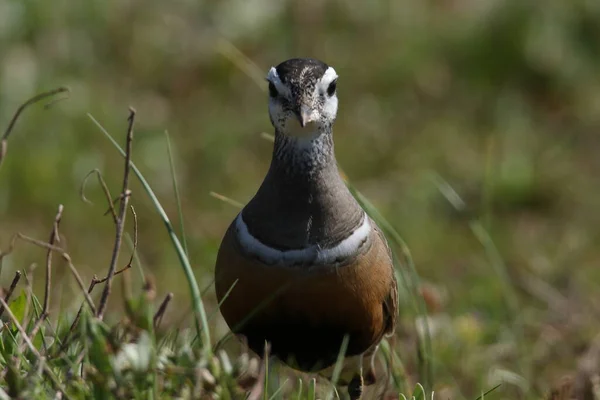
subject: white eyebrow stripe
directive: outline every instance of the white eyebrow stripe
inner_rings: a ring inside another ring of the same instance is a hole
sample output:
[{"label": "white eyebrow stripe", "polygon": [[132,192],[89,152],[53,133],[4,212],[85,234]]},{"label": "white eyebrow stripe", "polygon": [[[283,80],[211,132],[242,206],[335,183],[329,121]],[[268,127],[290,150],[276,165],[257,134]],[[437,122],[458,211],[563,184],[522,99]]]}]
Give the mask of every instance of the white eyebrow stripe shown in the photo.
[{"label": "white eyebrow stripe", "polygon": [[328,90],[327,89],[331,82],[338,78],[338,76],[334,68],[333,67],[329,67],[325,72],[317,84],[315,90],[319,93],[324,93]]},{"label": "white eyebrow stripe", "polygon": [[368,238],[371,233],[371,226],[368,215],[365,213],[361,225],[356,229],[346,238],[333,247],[324,249],[317,245],[312,245],[301,249],[285,250],[277,249],[266,245],[256,238],[252,236],[240,212],[236,218],[235,223],[235,230],[237,238],[243,249],[250,254],[255,256],[263,262],[280,267],[292,267],[296,265],[301,265],[312,264],[313,266],[320,265],[335,264],[338,260],[342,260],[355,255]]},{"label": "white eyebrow stripe", "polygon": [[275,85],[276,89],[277,89],[278,93],[288,98],[289,99],[291,95],[291,93],[289,89],[286,85],[284,85],[279,76],[275,67],[271,67],[267,75],[267,80]]}]

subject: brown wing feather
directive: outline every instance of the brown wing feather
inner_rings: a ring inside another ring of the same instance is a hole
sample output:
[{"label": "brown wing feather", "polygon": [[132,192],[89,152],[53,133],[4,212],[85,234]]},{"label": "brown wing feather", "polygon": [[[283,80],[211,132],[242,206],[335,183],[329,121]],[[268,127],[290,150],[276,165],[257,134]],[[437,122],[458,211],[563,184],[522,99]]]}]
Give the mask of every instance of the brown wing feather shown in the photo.
[{"label": "brown wing feather", "polygon": [[393,335],[396,325],[398,313],[398,288],[397,281],[394,269],[393,258],[392,252],[386,239],[385,236],[379,227],[375,224],[373,224],[378,235],[381,240],[385,245],[388,254],[390,259],[390,266],[392,270],[392,275],[393,279],[389,294],[385,299],[383,304],[384,320],[385,322],[384,335],[389,336]]}]

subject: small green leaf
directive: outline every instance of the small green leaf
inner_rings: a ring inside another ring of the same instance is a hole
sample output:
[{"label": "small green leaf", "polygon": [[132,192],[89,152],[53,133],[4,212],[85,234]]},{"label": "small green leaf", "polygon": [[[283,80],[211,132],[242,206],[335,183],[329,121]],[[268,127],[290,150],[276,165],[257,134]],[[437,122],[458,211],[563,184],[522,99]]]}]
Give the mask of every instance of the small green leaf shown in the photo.
[{"label": "small green leaf", "polygon": [[20,373],[12,362],[8,362],[7,371],[5,379],[6,379],[6,383],[8,387],[8,394],[13,398],[20,398],[21,392],[25,389],[25,385],[22,378]]},{"label": "small green leaf", "polygon": [[44,344],[44,339],[43,335],[44,331],[44,327],[41,327],[38,331],[35,337],[31,339],[35,348],[40,349]]},{"label": "small green leaf", "polygon": [[9,329],[4,329],[2,332],[2,344],[1,348],[3,357],[8,360],[11,356],[15,355],[17,349],[16,344],[17,342],[13,332]]},{"label": "small green leaf", "polygon": [[113,375],[113,369],[110,361],[109,344],[105,335],[104,329],[102,329],[101,323],[87,314],[82,314],[82,323],[84,320],[90,340],[88,344],[89,346],[89,356],[90,362],[100,373],[106,377]]},{"label": "small green leaf", "polygon": [[25,290],[22,290],[20,295],[12,301],[9,305],[11,311],[19,322],[22,324],[25,318],[26,305],[27,301],[27,296]]},{"label": "small green leaf", "polygon": [[413,392],[412,398],[415,400],[425,400],[425,391],[423,387],[420,383],[417,383]]}]

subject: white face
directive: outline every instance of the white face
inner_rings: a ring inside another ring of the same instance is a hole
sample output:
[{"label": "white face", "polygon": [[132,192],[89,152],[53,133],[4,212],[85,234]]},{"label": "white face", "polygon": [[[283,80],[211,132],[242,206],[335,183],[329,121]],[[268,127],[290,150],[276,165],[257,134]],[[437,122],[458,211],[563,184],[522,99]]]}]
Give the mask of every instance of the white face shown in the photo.
[{"label": "white face", "polygon": [[268,74],[267,79],[269,83],[269,112],[272,123],[277,130],[285,135],[300,137],[313,135],[325,128],[330,128],[336,118],[338,103],[336,88],[338,76],[333,68],[329,67],[318,80],[312,82],[311,74],[300,73],[295,81],[283,83],[276,70],[273,66]]}]

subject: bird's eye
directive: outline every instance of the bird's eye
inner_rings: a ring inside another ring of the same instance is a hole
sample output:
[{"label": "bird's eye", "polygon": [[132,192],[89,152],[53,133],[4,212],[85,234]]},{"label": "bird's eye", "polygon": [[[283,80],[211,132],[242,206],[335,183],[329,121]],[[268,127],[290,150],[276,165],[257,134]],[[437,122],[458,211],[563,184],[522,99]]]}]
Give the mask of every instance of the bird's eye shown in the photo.
[{"label": "bird's eye", "polygon": [[273,98],[278,96],[278,92],[275,86],[272,82],[269,81],[269,91],[270,97],[274,97]]},{"label": "bird's eye", "polygon": [[327,94],[330,96],[332,96],[335,94],[337,85],[337,79],[334,79],[329,85],[327,90]]}]

